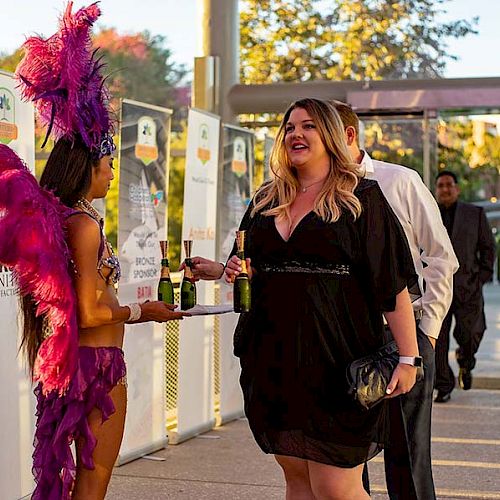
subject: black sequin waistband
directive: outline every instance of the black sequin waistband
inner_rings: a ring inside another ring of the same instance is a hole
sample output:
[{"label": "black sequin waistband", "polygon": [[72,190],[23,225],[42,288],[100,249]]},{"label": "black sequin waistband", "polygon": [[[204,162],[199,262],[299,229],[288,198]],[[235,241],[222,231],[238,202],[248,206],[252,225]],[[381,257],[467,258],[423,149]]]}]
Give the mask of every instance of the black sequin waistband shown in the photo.
[{"label": "black sequin waistband", "polygon": [[258,266],[258,270],[262,272],[275,273],[297,273],[332,274],[340,276],[350,276],[350,264],[321,264],[305,262],[285,261],[279,264],[275,264],[263,263]]}]

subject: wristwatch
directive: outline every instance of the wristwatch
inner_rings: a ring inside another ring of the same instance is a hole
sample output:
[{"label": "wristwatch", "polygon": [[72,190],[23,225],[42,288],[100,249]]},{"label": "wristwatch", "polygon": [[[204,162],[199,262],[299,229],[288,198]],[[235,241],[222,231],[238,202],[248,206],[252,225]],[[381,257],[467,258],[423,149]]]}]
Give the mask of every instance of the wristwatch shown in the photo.
[{"label": "wristwatch", "polygon": [[417,367],[421,367],[423,365],[422,358],[421,356],[399,356],[399,363],[406,364]]}]

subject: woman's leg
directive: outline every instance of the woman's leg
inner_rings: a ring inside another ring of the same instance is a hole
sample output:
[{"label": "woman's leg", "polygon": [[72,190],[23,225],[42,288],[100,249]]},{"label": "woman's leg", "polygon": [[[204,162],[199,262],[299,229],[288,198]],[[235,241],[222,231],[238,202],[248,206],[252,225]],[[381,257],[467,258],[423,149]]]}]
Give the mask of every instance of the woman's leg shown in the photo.
[{"label": "woman's leg", "polygon": [[314,500],[315,498],[312,492],[310,485],[307,461],[299,458],[280,455],[275,455],[276,460],[283,470],[286,482],[286,500]]},{"label": "woman's leg", "polygon": [[107,421],[102,423],[100,410],[94,408],[88,418],[91,430],[97,440],[97,444],[92,456],[95,464],[94,470],[85,469],[79,459],[79,450],[83,443],[77,442],[77,467],[76,480],[72,500],[103,500],[109,483],[114,465],[118,455],[123,436],[127,398],[126,385],[118,384],[109,393],[115,407],[115,411]]},{"label": "woman's leg", "polygon": [[310,461],[308,461],[308,469],[311,489],[316,500],[365,500],[370,498],[364,489],[362,483],[362,478],[363,464],[353,468],[342,468]]}]

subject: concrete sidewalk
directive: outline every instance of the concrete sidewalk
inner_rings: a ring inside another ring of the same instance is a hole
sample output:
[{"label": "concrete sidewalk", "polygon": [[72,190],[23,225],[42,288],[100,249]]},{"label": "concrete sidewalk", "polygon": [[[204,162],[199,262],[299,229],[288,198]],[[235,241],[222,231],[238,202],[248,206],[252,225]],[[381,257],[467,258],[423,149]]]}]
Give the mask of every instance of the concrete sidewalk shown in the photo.
[{"label": "concrete sidewalk", "polygon": [[[484,287],[485,312],[487,328],[477,354],[477,365],[473,372],[474,376],[473,388],[477,388],[500,389],[500,284],[489,284]],[[450,364],[456,375],[458,372],[458,366],[455,360],[455,355],[454,350],[457,347],[453,339],[450,346]]]},{"label": "concrete sidewalk", "polygon": [[[245,419],[241,419],[186,442],[158,452],[153,456],[165,461],[152,461],[143,458],[115,469],[107,498],[111,500],[154,500],[158,499],[215,500],[283,500],[285,496],[284,484],[280,470],[272,457],[261,453],[254,442]],[[433,460],[435,481],[439,499],[500,499],[500,391],[480,390],[455,391],[453,401],[443,405],[435,405],[433,419]],[[383,470],[382,455],[370,462],[370,470],[373,498],[377,500],[387,499]]]},{"label": "concrete sidewalk", "polygon": [[[177,446],[170,446],[154,455],[155,460],[140,459],[115,469],[107,497],[111,500],[153,500],[157,499],[216,500],[272,500],[285,498],[284,482],[279,468],[272,457],[261,453],[254,442],[245,419],[231,423]],[[488,328],[478,354],[478,362],[474,374],[473,390],[469,391],[455,390],[449,403],[433,406],[433,469],[439,499],[500,499],[500,391],[487,388],[500,389],[500,285],[486,285],[485,290],[485,309]],[[373,500],[387,499],[382,455],[369,462]],[[453,344],[450,349],[450,363],[457,374]]]}]

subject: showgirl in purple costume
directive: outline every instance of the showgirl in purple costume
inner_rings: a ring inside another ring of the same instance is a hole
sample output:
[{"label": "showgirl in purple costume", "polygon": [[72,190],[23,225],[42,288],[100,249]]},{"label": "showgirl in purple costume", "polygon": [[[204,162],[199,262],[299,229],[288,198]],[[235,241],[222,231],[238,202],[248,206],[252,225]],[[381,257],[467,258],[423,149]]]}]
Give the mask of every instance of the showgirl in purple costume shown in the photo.
[{"label": "showgirl in purple costume", "polygon": [[[81,499],[103,499],[119,449],[123,433],[126,408],[126,368],[121,348],[125,323],[181,319],[184,314],[173,312],[171,306],[158,302],[120,306],[115,295],[120,274],[118,261],[104,235],[102,219],[91,205],[92,199],[105,197],[113,176],[113,158],[112,123],[107,106],[107,93],[101,74],[102,65],[91,50],[90,29],[101,13],[96,3],[73,14],[71,1],[60,21],[59,31],[47,40],[37,37],[29,38],[24,45],[25,55],[16,72],[23,98],[33,101],[40,118],[56,141],[39,184],[15,153],[6,146],[0,144],[0,262],[11,267],[19,285],[24,321],[22,344],[36,382],[37,416],[33,460],[33,469],[36,485],[32,498],[36,500]],[[76,442],[76,462],[71,451],[72,442]]]}]

